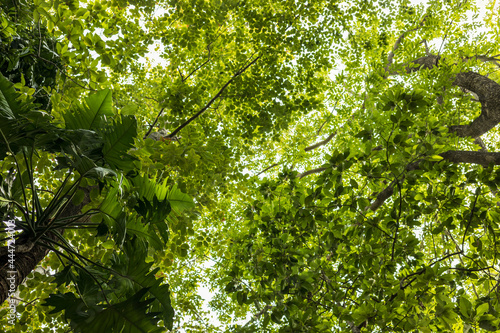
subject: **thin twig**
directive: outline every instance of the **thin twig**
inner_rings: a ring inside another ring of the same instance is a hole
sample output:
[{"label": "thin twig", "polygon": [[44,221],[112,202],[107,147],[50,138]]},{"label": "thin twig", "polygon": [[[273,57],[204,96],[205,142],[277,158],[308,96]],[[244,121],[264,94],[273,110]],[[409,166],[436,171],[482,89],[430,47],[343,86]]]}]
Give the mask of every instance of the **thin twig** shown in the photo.
[{"label": "thin twig", "polygon": [[419,24],[413,29],[404,32],[399,36],[394,45],[388,56],[388,62],[386,68],[386,72],[389,72],[389,68],[393,63],[393,59],[395,55],[395,53],[400,46],[401,43],[404,37],[409,33],[417,30],[422,27],[426,20],[428,16],[429,15],[425,15]]},{"label": "thin twig", "polygon": [[184,82],[185,80],[178,66],[177,65],[177,70],[181,78],[181,81]]},{"label": "thin twig", "polygon": [[270,166],[266,168],[257,174],[256,176],[258,176],[263,173],[271,169],[272,168],[277,166],[281,164],[282,163],[275,163]]},{"label": "thin twig", "polygon": [[183,82],[184,82],[197,71],[207,64],[211,59],[211,56],[210,45],[211,44],[207,45],[208,55],[208,59],[203,63],[196,68],[184,78],[182,78],[182,74],[179,72],[181,75],[182,81]]},{"label": "thin twig", "polygon": [[69,75],[65,73],[65,71],[60,68],[57,64],[49,60],[39,56],[35,54],[34,56],[42,60],[51,64],[59,70],[61,74],[70,79],[74,83],[83,89],[89,90],[92,91],[97,91],[96,89],[88,88],[84,86],[83,86],[74,79]]},{"label": "thin twig", "polygon": [[162,108],[158,114],[152,125],[150,127],[146,134],[144,135],[143,139],[145,139],[149,136],[153,129],[156,125],[165,108]]},{"label": "thin twig", "polygon": [[151,97],[145,96],[140,96],[146,99],[152,100],[158,103],[161,103],[156,99]]}]

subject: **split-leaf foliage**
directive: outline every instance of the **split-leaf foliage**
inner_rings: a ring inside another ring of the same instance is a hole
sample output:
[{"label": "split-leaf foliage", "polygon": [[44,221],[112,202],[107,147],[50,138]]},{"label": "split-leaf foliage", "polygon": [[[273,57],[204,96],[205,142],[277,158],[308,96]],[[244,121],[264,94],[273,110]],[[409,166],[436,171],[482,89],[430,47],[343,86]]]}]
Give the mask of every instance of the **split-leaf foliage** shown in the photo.
[{"label": "split-leaf foliage", "polygon": [[[500,157],[497,126],[500,121],[500,23],[498,4],[493,0],[479,15],[473,1],[433,0],[420,5],[407,1],[326,1],[110,0],[10,0],[0,3],[0,213],[4,222],[15,221],[15,251],[9,251],[8,223],[2,223],[0,257],[1,318],[4,332],[354,332],[479,332],[500,330],[500,193]],[[18,304],[15,324],[8,322],[9,273],[16,270],[16,293],[10,299]]]}]

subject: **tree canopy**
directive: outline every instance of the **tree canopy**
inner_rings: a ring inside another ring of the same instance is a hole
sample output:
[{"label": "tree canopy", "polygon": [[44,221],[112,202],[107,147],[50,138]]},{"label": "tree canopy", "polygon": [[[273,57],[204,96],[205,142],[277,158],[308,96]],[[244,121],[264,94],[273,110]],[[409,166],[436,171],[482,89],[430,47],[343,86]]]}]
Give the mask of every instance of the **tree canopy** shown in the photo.
[{"label": "tree canopy", "polygon": [[0,209],[2,216],[0,258],[0,310],[3,332],[471,332],[500,331],[500,151],[498,125],[500,121],[500,23],[498,2],[491,1],[480,15],[473,0],[432,0],[418,4],[408,1],[238,0],[6,0],[0,4]]}]

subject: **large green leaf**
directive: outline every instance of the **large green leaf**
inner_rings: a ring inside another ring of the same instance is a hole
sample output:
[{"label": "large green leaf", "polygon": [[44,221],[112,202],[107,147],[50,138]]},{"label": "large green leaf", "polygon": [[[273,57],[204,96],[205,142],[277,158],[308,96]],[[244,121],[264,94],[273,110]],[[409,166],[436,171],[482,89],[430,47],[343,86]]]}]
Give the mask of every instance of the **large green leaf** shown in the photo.
[{"label": "large green leaf", "polygon": [[85,333],[85,332],[102,333],[117,332],[126,333],[159,333],[164,331],[156,325],[158,319],[155,313],[149,312],[149,305],[154,299],[141,300],[148,291],[148,288],[143,288],[130,298],[120,303],[111,305],[104,310],[95,315],[91,322],[80,323],[75,326],[75,331]]},{"label": "large green leaf", "polygon": [[133,178],[132,181],[133,185],[135,188],[139,197],[143,198],[151,202],[155,196],[160,200],[165,200],[168,189],[168,185],[167,184],[168,178],[166,178],[160,183],[158,182],[156,177],[150,178],[144,175],[140,175]]},{"label": "large green leaf", "polygon": [[195,207],[193,200],[186,194],[181,191],[175,184],[169,189],[167,183],[168,179],[166,177],[161,183],[157,182],[156,178],[150,179],[144,176],[140,176],[133,178],[132,182],[137,189],[139,196],[151,202],[152,202],[155,196],[160,201],[167,199],[170,204],[171,208],[179,212],[188,209]]},{"label": "large green leaf", "polygon": [[143,288],[148,288],[147,292],[156,299],[152,304],[155,310],[160,312],[165,325],[172,330],[173,323],[174,311],[171,305],[169,286],[168,284],[162,284],[162,279],[157,279],[154,275],[158,272],[158,268],[151,270],[152,263],[146,263],[147,249],[139,239],[135,238],[124,245],[124,253],[116,258],[116,263],[113,268],[120,272],[124,276]]},{"label": "large green leaf", "polygon": [[156,196],[150,201],[144,198],[138,200],[137,204],[135,207],[136,211],[140,214],[145,218],[147,222],[154,224],[159,224],[157,223],[163,224],[166,218],[171,211],[171,207],[169,201],[165,199],[161,201],[158,200]]},{"label": "large green leaf", "polygon": [[177,185],[174,185],[170,190],[167,195],[166,198],[170,203],[172,209],[178,212],[195,207],[195,205],[192,199],[186,194],[181,191],[177,187]]},{"label": "large green leaf", "polygon": [[44,127],[47,127],[49,118],[44,117],[43,113],[34,111],[29,112],[34,106],[31,100],[22,103],[17,100],[19,96],[11,82],[7,80],[4,76],[0,74],[0,158],[3,158],[8,150],[7,144],[15,155],[22,146],[33,146],[33,141],[38,134],[46,132]]},{"label": "large green leaf", "polygon": [[12,83],[5,78],[1,73],[0,75],[0,118],[2,121],[14,119],[19,111],[20,105],[16,99],[18,95],[17,94]]},{"label": "large green leaf", "polygon": [[151,313],[149,304],[155,300],[153,299],[141,300],[148,291],[148,288],[143,288],[135,294],[124,301],[116,304],[112,304],[105,307],[97,306],[86,303],[80,298],[76,297],[73,293],[57,294],[53,294],[45,300],[44,306],[52,306],[55,308],[50,311],[51,314],[64,311],[66,319],[69,319],[72,327],[75,332],[80,332],[84,333],[88,332],[99,333],[118,332],[141,333],[149,333],[162,332],[163,330],[156,325],[159,319],[156,313]]},{"label": "large green leaf", "polygon": [[139,176],[132,179],[134,187],[137,191],[139,198],[135,207],[136,211],[148,221],[155,225],[163,240],[167,242],[169,233],[168,232],[169,228],[167,222],[172,222],[171,217],[172,211],[178,215],[184,210],[189,209],[194,207],[194,202],[188,195],[179,190],[175,184],[170,190],[167,184],[168,179],[166,178],[160,183],[156,181],[156,178],[150,179],[144,176]]},{"label": "large green leaf", "polygon": [[154,230],[146,225],[136,220],[128,223],[127,226],[127,234],[134,235],[150,244],[154,249],[158,250],[162,250],[164,247],[162,242],[156,234]]},{"label": "large green leaf", "polygon": [[133,166],[132,161],[135,159],[126,152],[133,147],[134,139],[137,135],[137,123],[135,117],[131,116],[120,116],[117,121],[113,121],[112,125],[107,128],[103,133],[104,141],[104,146],[102,152],[104,158],[108,164],[116,168],[124,170],[130,170]]},{"label": "large green leaf", "polygon": [[112,106],[112,94],[109,88],[88,96],[85,100],[83,104],[77,104],[63,115],[65,123],[67,129],[82,129],[93,130],[101,128],[107,120],[107,117],[113,117]]},{"label": "large green leaf", "polygon": [[104,219],[110,227],[112,226],[115,237],[115,243],[121,246],[125,240],[127,225],[126,214],[122,205],[118,198],[118,189],[115,187],[110,187],[108,192],[105,198],[101,204],[99,209],[103,214]]},{"label": "large green leaf", "polygon": [[[84,302],[73,293],[69,293],[61,294],[62,293],[52,294],[45,301],[44,306],[50,306],[55,307],[49,313],[51,314],[63,311],[65,311],[65,317],[68,319],[76,319],[79,317],[84,317],[85,315],[86,306],[84,306]],[[61,283],[69,283],[69,280],[65,280]],[[66,270],[70,272],[70,267]]]}]

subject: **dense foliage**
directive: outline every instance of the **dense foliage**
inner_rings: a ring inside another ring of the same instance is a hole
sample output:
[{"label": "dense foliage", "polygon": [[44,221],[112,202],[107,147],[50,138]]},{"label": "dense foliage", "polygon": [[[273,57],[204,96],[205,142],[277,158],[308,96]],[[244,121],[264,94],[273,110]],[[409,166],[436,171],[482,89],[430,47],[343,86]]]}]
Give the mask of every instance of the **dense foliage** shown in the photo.
[{"label": "dense foliage", "polygon": [[[432,1],[417,5],[404,1],[259,1],[176,0],[50,1],[9,0],[0,4],[0,209],[4,247],[0,248],[0,290],[4,332],[163,332],[462,332],[500,331],[499,249],[500,219],[498,129],[500,118],[500,29],[497,4],[493,1],[479,17],[472,1]],[[7,298],[18,305],[15,323],[9,322]],[[17,292],[9,298],[10,272],[14,269]],[[15,248],[8,223],[15,220]]]}]

